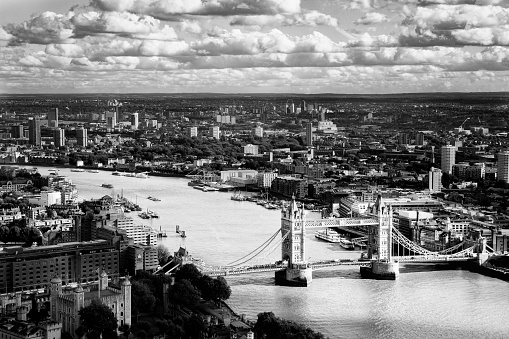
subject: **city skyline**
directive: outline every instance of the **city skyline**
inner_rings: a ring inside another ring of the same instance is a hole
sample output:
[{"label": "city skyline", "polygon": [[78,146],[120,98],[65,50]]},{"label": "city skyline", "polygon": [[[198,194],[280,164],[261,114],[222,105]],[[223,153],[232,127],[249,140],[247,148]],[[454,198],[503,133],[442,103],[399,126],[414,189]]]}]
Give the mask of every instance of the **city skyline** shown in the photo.
[{"label": "city skyline", "polygon": [[157,0],[50,0],[44,1],[20,0],[0,5],[0,94],[21,93],[190,93],[211,92],[234,93],[317,93],[374,94],[428,92],[496,92],[509,90],[509,0],[432,0],[428,1],[336,0],[319,1],[301,0]]}]

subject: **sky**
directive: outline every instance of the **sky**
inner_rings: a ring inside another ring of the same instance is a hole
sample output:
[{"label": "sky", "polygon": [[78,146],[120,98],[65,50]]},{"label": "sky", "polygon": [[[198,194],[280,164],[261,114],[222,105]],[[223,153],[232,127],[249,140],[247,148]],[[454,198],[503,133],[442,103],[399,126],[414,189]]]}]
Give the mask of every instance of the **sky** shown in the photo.
[{"label": "sky", "polygon": [[310,93],[369,94],[436,92],[497,92],[509,90],[509,0],[197,0],[0,0],[0,94],[65,93],[191,93],[210,92],[233,93]]}]

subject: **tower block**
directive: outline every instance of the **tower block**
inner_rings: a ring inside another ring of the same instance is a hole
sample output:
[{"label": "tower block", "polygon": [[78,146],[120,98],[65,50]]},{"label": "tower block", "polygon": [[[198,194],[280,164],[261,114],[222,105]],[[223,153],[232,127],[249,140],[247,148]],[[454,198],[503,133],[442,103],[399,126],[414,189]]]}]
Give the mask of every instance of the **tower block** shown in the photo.
[{"label": "tower block", "polygon": [[399,263],[392,260],[392,238],[393,216],[392,206],[384,203],[383,199],[379,196],[375,204],[373,213],[375,213],[379,222],[378,227],[370,227],[368,237],[368,258],[371,259],[371,267],[361,267],[360,271],[362,278],[367,278],[385,280],[395,280],[399,273]]},{"label": "tower block", "polygon": [[282,256],[283,262],[287,262],[287,267],[275,273],[276,284],[287,286],[306,286],[312,282],[312,268],[307,264],[305,253],[305,216],[303,208],[298,207],[294,198],[289,207],[281,211],[281,231],[283,239],[281,246]]}]

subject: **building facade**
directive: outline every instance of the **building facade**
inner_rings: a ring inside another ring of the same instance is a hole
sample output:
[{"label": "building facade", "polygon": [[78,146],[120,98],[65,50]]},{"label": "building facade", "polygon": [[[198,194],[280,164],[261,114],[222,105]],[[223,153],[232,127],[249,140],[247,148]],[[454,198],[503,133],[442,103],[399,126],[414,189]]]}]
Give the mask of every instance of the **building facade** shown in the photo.
[{"label": "building facade", "polygon": [[509,151],[503,151],[505,152],[500,152],[498,155],[497,174],[498,180],[500,180],[506,183],[509,183]]},{"label": "building facade", "polygon": [[447,145],[448,146],[443,146],[441,149],[441,169],[443,173],[453,174],[452,173],[452,168],[455,163],[455,158],[456,148],[455,146]]}]

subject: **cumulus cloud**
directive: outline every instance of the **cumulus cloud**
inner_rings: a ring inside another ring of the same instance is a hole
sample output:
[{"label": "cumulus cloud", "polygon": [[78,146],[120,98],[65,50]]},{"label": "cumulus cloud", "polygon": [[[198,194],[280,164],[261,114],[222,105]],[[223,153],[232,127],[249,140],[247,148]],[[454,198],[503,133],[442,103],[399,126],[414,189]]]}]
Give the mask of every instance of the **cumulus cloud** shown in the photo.
[{"label": "cumulus cloud", "polygon": [[180,22],[179,22],[177,26],[178,28],[181,32],[185,32],[196,35],[201,34],[203,30],[201,25],[198,21],[194,20],[184,20]]},{"label": "cumulus cloud", "polygon": [[75,41],[72,39],[73,33],[73,25],[69,20],[73,14],[71,11],[68,15],[63,15],[48,11],[41,14],[32,16],[29,20],[21,24],[9,24],[3,27],[6,32],[12,36],[9,43],[12,45],[18,45],[26,43],[38,44],[61,43],[69,43]]},{"label": "cumulus cloud", "polygon": [[12,35],[8,33],[0,26],[0,41],[6,41],[12,39],[13,37]]},{"label": "cumulus cloud", "polygon": [[275,15],[264,15],[242,16],[236,16],[230,21],[230,25],[235,26],[277,26],[275,25],[284,26],[327,26],[338,27],[338,23],[337,19],[329,15],[321,13],[317,11],[310,11],[305,13],[289,15],[283,15],[279,14]]},{"label": "cumulus cloud", "polygon": [[355,21],[356,24],[363,25],[369,25],[378,24],[387,21],[387,18],[385,14],[383,14],[375,12],[370,12],[368,13],[367,13],[362,17]]},{"label": "cumulus cloud", "polygon": [[77,14],[72,17],[71,21],[75,27],[74,32],[76,37],[83,37],[88,35],[109,34],[115,34],[119,36],[129,37],[141,39],[176,40],[178,37],[174,29],[166,25],[163,26],[159,20],[149,16],[135,14],[124,12],[99,12],[91,11]]},{"label": "cumulus cloud", "polygon": [[100,0],[91,0],[91,4],[98,8],[107,11],[117,11],[121,12],[125,11],[134,13],[150,15],[156,18],[168,20],[173,20],[177,19],[179,15],[187,14],[196,15],[214,15],[218,16],[239,15],[261,15],[265,14],[270,15],[285,13],[299,13],[301,9],[300,6],[300,0],[216,0],[212,1],[200,0]]}]

